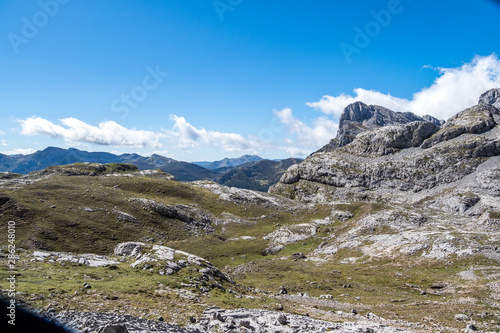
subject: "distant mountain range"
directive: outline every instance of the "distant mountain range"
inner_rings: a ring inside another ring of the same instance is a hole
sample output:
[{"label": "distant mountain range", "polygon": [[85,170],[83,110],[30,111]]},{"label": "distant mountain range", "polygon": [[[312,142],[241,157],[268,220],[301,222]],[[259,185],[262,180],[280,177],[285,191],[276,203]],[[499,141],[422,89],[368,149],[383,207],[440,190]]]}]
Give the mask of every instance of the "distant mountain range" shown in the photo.
[{"label": "distant mountain range", "polygon": [[160,169],[171,174],[181,181],[212,180],[225,185],[262,191],[266,191],[272,185],[276,183],[287,168],[292,165],[298,163],[303,160],[291,158],[279,161],[267,160],[255,155],[245,155],[238,158],[226,158],[220,161],[208,162],[196,162],[192,163],[174,160],[174,159],[155,154],[149,157],[144,157],[137,154],[125,154],[119,155],[103,152],[88,152],[73,148],[65,149],[54,147],[49,147],[43,150],[27,155],[5,155],[0,153],[0,171],[24,174],[56,165],[65,165],[79,162],[102,163],[130,163],[135,165],[141,170]]},{"label": "distant mountain range", "polygon": [[267,192],[268,188],[272,185],[276,184],[280,179],[282,174],[292,165],[302,162],[302,159],[290,158],[280,161],[264,160],[249,162],[239,166],[231,168],[224,172],[217,180],[217,182],[223,185],[248,189]]},{"label": "distant mountain range", "polygon": [[245,155],[238,158],[224,158],[223,160],[211,162],[193,162],[193,163],[203,167],[211,170],[215,170],[220,168],[231,167],[235,167],[246,163],[259,161],[264,159],[260,157],[255,155]]}]

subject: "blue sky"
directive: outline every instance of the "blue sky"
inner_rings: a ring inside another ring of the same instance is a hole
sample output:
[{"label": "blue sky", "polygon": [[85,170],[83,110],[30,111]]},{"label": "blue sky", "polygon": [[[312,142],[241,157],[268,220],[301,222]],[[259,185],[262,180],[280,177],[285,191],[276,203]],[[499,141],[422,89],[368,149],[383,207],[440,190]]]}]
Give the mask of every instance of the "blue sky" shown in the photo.
[{"label": "blue sky", "polygon": [[481,92],[500,85],[500,36],[500,4],[486,0],[442,2],[422,0],[355,1],[173,0],[130,1],[78,0],[0,1],[0,152],[9,154],[30,152],[50,146],[71,147],[92,151],[135,152],[146,156],[155,153],[187,161],[210,160],[255,153],[268,158],[306,156],[328,142],[335,134],[340,113],[346,105],[356,100],[445,119],[476,102]]}]

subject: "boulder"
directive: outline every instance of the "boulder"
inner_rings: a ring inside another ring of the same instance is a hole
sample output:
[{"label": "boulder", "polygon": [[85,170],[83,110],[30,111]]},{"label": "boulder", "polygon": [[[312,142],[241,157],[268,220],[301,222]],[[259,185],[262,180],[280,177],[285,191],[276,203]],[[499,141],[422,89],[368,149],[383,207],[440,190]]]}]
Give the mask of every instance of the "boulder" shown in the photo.
[{"label": "boulder", "polygon": [[129,332],[126,326],[127,325],[117,324],[111,324],[113,325],[108,325],[99,330],[100,333],[127,333]]},{"label": "boulder", "polygon": [[142,249],[145,245],[144,243],[138,242],[125,242],[117,245],[114,250],[114,254],[118,256],[134,256],[134,257],[140,254]]}]

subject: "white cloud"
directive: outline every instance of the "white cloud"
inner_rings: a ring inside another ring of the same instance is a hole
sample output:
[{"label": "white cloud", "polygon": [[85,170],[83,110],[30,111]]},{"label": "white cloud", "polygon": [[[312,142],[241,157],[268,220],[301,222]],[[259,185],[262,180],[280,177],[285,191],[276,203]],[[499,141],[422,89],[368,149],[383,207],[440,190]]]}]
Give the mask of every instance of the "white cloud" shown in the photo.
[{"label": "white cloud", "polygon": [[[295,136],[295,141],[286,140],[287,144],[290,146],[296,143],[294,147],[290,147],[286,151],[293,155],[305,155],[298,153],[300,148],[304,152],[305,148],[316,149],[328,143],[336,134],[338,127],[337,123],[324,117],[316,118],[313,122],[313,126],[311,127],[294,117],[291,109],[287,108],[280,111],[274,111],[279,120],[288,127],[289,132]],[[302,148],[297,147],[298,144]]]},{"label": "white cloud", "polygon": [[175,123],[172,130],[165,130],[169,138],[181,149],[208,147],[219,147],[226,151],[242,151],[249,150],[256,151],[264,147],[264,144],[259,141],[255,138],[246,138],[239,134],[233,133],[227,133],[215,131],[209,131],[203,128],[199,129],[187,122],[185,118],[172,115],[171,118]]},{"label": "white cloud", "polygon": [[1,140],[0,142],[2,146],[8,146],[7,141],[5,140]]},{"label": "white cloud", "polygon": [[288,154],[293,157],[303,157],[307,156],[313,152],[314,150],[309,149],[305,149],[291,146],[289,147],[283,147],[282,149]]},{"label": "white cloud", "polygon": [[45,119],[38,117],[31,117],[20,121],[22,127],[21,134],[26,135],[48,135],[55,138],[62,138],[68,143],[72,144],[85,143],[89,143],[107,146],[138,147],[148,147],[161,148],[162,146],[158,140],[166,136],[162,133],[158,133],[149,131],[128,129],[112,121],[101,122],[97,127],[88,124],[75,118],[65,118],[60,120],[65,127],[55,124]]},{"label": "white cloud", "polygon": [[19,155],[17,154],[26,155],[31,154],[37,151],[37,150],[29,148],[25,149],[21,148],[17,148],[9,151],[6,151],[2,154],[9,155]]},{"label": "white cloud", "polygon": [[1,130],[0,131],[0,135],[5,135],[5,132]]},{"label": "white cloud", "polygon": [[347,105],[357,101],[361,101],[367,104],[380,105],[396,111],[409,111],[419,115],[429,114],[440,119],[447,119],[462,110],[476,104],[480,95],[488,89],[500,87],[500,60],[493,54],[485,57],[477,56],[470,62],[456,68],[438,68],[440,75],[431,86],[415,93],[411,100],[399,98],[376,91],[359,88],[355,89],[353,95],[325,96],[318,102],[307,103],[307,105],[325,113],[339,116]]}]

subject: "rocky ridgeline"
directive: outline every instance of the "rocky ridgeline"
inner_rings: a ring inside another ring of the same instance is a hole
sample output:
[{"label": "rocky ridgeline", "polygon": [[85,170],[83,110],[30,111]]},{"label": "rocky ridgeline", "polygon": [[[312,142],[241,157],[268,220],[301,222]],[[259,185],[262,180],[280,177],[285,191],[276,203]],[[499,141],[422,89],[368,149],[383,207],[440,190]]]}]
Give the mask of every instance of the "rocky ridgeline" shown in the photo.
[{"label": "rocky ridgeline", "polygon": [[281,196],[271,195],[266,193],[258,192],[250,190],[224,186],[210,181],[198,181],[191,183],[195,186],[206,189],[218,195],[220,199],[226,201],[234,203],[238,205],[251,205],[277,209],[286,209],[288,210],[296,208],[303,208],[307,207],[306,205],[286,199]]},{"label": "rocky ridgeline", "polygon": [[336,138],[332,139],[329,143],[320,149],[319,152],[329,152],[346,145],[352,142],[358,134],[368,130],[394,125],[399,125],[417,121],[423,122],[427,122],[435,126],[441,126],[445,122],[428,115],[420,117],[410,112],[396,112],[380,106],[374,105],[367,105],[361,102],[355,102],[345,108],[339,120],[339,129]]},{"label": "rocky ridgeline", "polygon": [[56,166],[52,166],[42,170],[32,172],[28,174],[24,175],[8,172],[0,172],[0,188],[16,189],[39,181],[52,178],[57,175],[68,176],[87,176],[94,177],[98,176],[113,177],[145,177],[170,180],[176,180],[175,177],[159,169],[151,170],[139,170],[135,165],[124,163],[110,163],[106,164],[96,163],[76,163],[74,164]]}]

